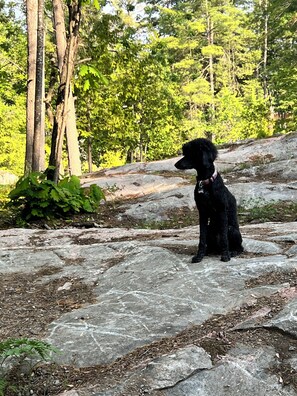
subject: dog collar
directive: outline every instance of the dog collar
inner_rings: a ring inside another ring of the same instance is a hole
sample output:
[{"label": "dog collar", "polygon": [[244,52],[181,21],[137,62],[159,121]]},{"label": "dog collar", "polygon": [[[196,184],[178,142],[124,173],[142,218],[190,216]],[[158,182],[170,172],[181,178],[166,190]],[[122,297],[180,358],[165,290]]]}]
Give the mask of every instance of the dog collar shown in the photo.
[{"label": "dog collar", "polygon": [[215,168],[215,170],[212,176],[208,179],[203,180],[199,180],[197,176],[197,181],[200,187],[202,187],[209,184],[215,180],[218,174],[217,170]]}]

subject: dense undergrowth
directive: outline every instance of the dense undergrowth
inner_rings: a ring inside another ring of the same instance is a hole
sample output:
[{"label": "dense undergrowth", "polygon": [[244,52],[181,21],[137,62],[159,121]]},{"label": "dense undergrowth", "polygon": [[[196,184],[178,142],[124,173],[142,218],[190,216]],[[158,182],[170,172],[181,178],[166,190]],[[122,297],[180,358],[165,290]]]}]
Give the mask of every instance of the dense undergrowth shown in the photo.
[{"label": "dense undergrowth", "polygon": [[24,222],[29,222],[38,219],[44,219],[68,217],[76,213],[91,213],[96,212],[101,201],[105,199],[103,191],[96,185],[91,185],[89,189],[82,189],[79,178],[75,176],[65,177],[56,184],[52,181],[48,180],[46,172],[34,172],[25,177],[20,178],[13,189],[8,192],[6,188],[2,190],[2,211],[7,210],[16,221],[20,220]]}]

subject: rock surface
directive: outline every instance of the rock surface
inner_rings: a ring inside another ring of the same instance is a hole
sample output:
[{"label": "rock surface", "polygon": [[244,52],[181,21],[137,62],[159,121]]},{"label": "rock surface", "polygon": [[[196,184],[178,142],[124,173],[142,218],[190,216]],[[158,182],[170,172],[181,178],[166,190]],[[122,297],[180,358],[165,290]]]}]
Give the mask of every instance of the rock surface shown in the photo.
[{"label": "rock surface", "polygon": [[16,183],[18,179],[19,178],[15,175],[9,172],[5,171],[0,171],[0,185],[12,185]]},{"label": "rock surface", "polygon": [[[56,294],[71,289],[76,278],[92,287],[95,299],[61,315],[48,326],[44,339],[60,349],[61,353],[53,357],[57,363],[82,368],[98,365],[111,365],[131,354],[141,354],[139,364],[126,370],[125,376],[110,383],[98,382],[71,390],[64,395],[130,396],[147,394],[165,396],[212,396],[216,395],[267,396],[289,396],[297,394],[296,382],[292,378],[297,375],[296,315],[297,309],[297,221],[293,222],[252,224],[241,227],[245,251],[243,255],[223,264],[216,255],[207,257],[200,263],[191,264],[191,256],[195,253],[198,239],[198,226],[164,230],[113,228],[43,230],[13,229],[0,231],[0,273],[4,276],[15,274],[31,274],[40,285],[65,276],[66,281],[56,289]],[[96,183],[107,188],[109,199],[116,197],[124,199],[122,216],[152,220],[163,220],[179,208],[194,208],[192,175],[185,177],[176,172],[173,166],[175,159],[155,163],[128,165],[85,178],[85,185]],[[297,201],[297,175],[285,168],[296,159],[297,134],[220,150],[218,166],[224,168],[232,190],[239,200],[256,200]],[[270,181],[267,160],[280,176]],[[249,181],[250,176],[260,174],[266,168],[264,181]],[[166,353],[156,353],[161,343],[168,345]],[[252,162],[248,174],[239,164]]]}]

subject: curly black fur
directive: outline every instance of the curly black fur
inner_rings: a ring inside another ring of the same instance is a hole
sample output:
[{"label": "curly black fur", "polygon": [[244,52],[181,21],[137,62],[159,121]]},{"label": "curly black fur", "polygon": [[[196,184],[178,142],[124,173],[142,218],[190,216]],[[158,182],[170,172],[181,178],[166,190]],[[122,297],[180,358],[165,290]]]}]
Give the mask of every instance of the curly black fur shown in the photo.
[{"label": "curly black fur", "polygon": [[183,157],[174,166],[180,170],[193,169],[197,170],[197,182],[194,193],[195,202],[199,212],[200,232],[200,236],[198,250],[197,254],[193,257],[192,262],[200,262],[206,254],[213,253],[221,253],[221,261],[228,261],[233,257],[239,254],[243,251],[242,240],[238,224],[236,202],[235,198],[226,187],[219,173],[218,172],[213,180],[212,177],[215,173],[215,169],[214,162],[218,154],[217,150],[213,143],[208,140],[203,138],[198,138],[183,145]]}]

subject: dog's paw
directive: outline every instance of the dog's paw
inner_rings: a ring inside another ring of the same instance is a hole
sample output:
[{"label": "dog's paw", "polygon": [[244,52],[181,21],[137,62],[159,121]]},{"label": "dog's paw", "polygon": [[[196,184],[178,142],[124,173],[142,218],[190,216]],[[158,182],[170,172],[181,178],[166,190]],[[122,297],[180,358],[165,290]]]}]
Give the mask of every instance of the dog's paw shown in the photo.
[{"label": "dog's paw", "polygon": [[196,254],[198,255],[193,256],[191,261],[193,262],[191,263],[196,263],[201,262],[204,256],[205,255],[200,254]]},{"label": "dog's paw", "polygon": [[226,262],[230,261],[230,257],[231,258],[229,254],[230,253],[224,253],[223,255],[222,253],[221,260],[222,262]]},{"label": "dog's paw", "polygon": [[231,257],[235,257],[240,255],[243,251],[243,249],[239,251],[231,251]]}]

